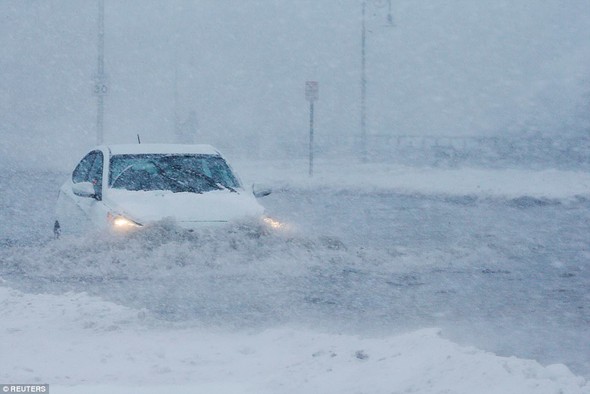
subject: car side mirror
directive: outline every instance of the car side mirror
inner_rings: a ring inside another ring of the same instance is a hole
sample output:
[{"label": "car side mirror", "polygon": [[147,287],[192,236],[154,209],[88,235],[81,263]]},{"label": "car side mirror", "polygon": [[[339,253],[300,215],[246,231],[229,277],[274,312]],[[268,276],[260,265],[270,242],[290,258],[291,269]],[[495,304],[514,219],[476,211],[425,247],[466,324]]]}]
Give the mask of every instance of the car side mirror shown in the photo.
[{"label": "car side mirror", "polygon": [[264,197],[269,195],[272,193],[272,189],[269,187],[261,185],[253,184],[252,186],[252,190],[255,197],[258,198]]},{"label": "car side mirror", "polygon": [[79,183],[74,183],[72,186],[72,192],[76,195],[82,197],[92,198],[96,198],[96,193],[93,184],[90,182],[81,182]]}]

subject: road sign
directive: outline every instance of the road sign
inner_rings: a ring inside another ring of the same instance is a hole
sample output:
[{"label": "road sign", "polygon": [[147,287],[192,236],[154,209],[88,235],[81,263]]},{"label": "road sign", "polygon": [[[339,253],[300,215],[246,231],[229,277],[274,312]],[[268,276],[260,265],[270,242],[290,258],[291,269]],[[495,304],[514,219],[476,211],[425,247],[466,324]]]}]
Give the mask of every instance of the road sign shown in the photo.
[{"label": "road sign", "polygon": [[103,73],[101,74],[97,74],[93,76],[93,80],[92,93],[97,96],[104,96],[108,94],[109,92],[109,80],[108,75],[107,75]]},{"label": "road sign", "polygon": [[94,86],[93,93],[98,96],[103,96],[107,94],[108,90],[106,83],[97,82]]},{"label": "road sign", "polygon": [[305,88],[305,92],[306,100],[310,101],[311,102],[315,101],[319,99],[319,83],[316,81],[306,81]]}]

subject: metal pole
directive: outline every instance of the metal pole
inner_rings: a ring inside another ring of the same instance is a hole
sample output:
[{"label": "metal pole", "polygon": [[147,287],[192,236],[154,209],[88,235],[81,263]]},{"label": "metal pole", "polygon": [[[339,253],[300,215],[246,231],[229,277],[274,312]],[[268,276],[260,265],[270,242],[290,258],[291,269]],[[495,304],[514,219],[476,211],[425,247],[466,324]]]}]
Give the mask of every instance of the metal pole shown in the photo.
[{"label": "metal pole", "polygon": [[392,26],[393,26],[392,6],[391,1],[391,0],[388,0],[388,11],[387,20],[389,25]]},{"label": "metal pole", "polygon": [[179,108],[178,110],[179,104],[179,99],[178,76],[178,56],[175,56],[174,63],[175,70],[174,75],[174,128],[175,138],[177,143],[183,143],[182,139],[180,123]]},{"label": "metal pole", "polygon": [[99,0],[98,5],[98,53],[97,72],[96,91],[98,100],[97,117],[97,144],[99,145],[103,143],[104,128],[104,96],[106,88],[104,72],[104,0]]},{"label": "metal pole", "polygon": [[361,121],[360,150],[361,162],[367,162],[367,145],[366,122],[366,89],[367,85],[366,74],[366,25],[365,21],[366,9],[366,0],[363,0],[362,5],[362,24],[361,47],[361,116],[360,123]]},{"label": "metal pole", "polygon": [[314,123],[314,101],[310,99],[310,132],[309,137],[310,135],[309,144],[309,176],[312,177],[313,175],[313,157]]}]

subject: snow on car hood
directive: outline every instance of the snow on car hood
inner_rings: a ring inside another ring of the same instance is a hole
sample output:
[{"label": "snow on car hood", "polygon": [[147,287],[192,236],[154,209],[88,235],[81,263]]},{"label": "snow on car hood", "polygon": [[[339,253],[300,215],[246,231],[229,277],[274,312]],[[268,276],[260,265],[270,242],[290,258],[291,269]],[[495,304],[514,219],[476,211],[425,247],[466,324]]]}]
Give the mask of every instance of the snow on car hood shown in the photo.
[{"label": "snow on car hood", "polygon": [[185,224],[203,222],[221,222],[237,220],[245,218],[262,216],[264,209],[252,195],[242,190],[236,193],[225,190],[212,191],[200,194],[187,192],[174,193],[170,191],[133,191],[113,189],[109,189],[104,201],[117,213],[125,215],[132,219],[144,224],[168,218],[172,218],[180,224]]}]

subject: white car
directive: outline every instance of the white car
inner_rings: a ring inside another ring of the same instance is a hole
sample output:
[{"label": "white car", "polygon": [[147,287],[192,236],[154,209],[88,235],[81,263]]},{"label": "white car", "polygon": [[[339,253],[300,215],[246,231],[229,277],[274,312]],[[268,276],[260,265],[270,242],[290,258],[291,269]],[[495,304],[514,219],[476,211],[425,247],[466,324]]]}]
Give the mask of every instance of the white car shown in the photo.
[{"label": "white car", "polygon": [[279,223],[270,218],[264,216],[264,209],[255,198],[270,194],[270,189],[247,190],[219,152],[209,145],[136,144],[99,146],[84,156],[74,170],[71,176],[60,189],[56,207],[54,229],[56,237],[63,233],[78,234],[98,229],[111,229],[117,231],[126,231],[166,219],[174,220],[177,225],[189,229],[219,225],[229,222],[250,219],[261,220],[271,227],[279,227]]}]

